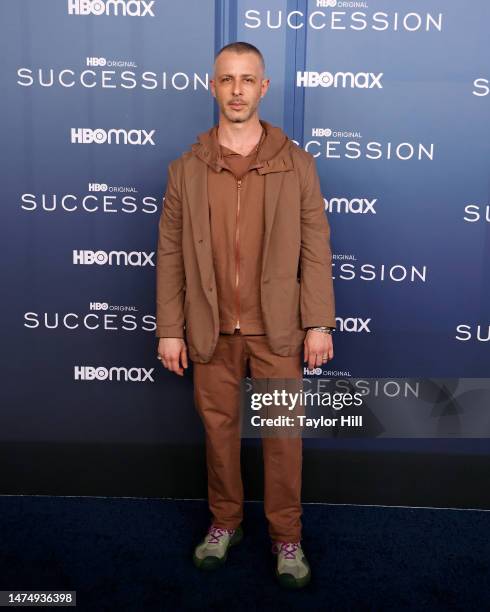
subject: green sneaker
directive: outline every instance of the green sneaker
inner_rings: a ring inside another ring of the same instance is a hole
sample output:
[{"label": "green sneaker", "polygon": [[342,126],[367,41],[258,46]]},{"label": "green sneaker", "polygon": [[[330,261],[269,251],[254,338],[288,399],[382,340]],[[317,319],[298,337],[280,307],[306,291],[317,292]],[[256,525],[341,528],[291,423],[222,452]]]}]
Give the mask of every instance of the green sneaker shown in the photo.
[{"label": "green sneaker", "polygon": [[229,548],[239,543],[243,537],[243,531],[241,525],[236,529],[227,529],[221,528],[211,525],[204,539],[194,550],[193,559],[195,566],[204,570],[213,570],[218,568],[226,561]]},{"label": "green sneaker", "polygon": [[272,552],[277,555],[277,564],[275,572],[280,585],[287,588],[301,588],[305,586],[310,582],[311,574],[311,570],[300,543],[284,542],[274,542],[272,546]]}]

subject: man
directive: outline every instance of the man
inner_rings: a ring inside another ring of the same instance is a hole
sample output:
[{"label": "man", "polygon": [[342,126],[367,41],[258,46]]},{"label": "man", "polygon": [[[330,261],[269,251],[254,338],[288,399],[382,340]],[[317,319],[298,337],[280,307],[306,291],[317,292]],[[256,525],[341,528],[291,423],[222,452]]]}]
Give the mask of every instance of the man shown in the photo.
[{"label": "man", "polygon": [[[262,55],[255,46],[240,41],[223,47],[216,55],[211,90],[220,108],[219,124],[199,135],[197,143],[169,166],[165,202],[160,220],[157,256],[157,317],[158,357],[166,368],[180,376],[188,366],[188,354],[193,363],[195,404],[205,427],[209,506],[213,518],[208,533],[194,551],[194,565],[203,569],[213,569],[226,561],[228,549],[242,539],[243,491],[240,469],[240,428],[239,405],[240,382],[250,369],[252,378],[281,378],[302,379],[303,351],[309,368],[316,368],[334,357],[331,333],[335,326],[334,298],[331,268],[330,232],[313,156],[294,144],[280,128],[258,118],[258,107],[269,86]],[[302,587],[309,582],[311,571],[301,546],[301,493],[302,436],[288,437],[263,437],[265,487],[264,506],[277,563],[276,575],[283,586]]]}]

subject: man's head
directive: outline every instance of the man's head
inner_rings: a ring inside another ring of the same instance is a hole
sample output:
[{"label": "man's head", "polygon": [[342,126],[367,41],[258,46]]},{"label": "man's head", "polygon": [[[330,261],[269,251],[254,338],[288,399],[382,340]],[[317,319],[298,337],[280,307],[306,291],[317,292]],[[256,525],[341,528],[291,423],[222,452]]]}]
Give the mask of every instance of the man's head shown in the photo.
[{"label": "man's head", "polygon": [[225,46],[217,54],[215,58],[213,79],[210,80],[212,94],[216,99],[222,115],[232,123],[242,123],[247,121],[256,113],[261,98],[266,94],[270,80],[265,78],[265,63],[261,52],[254,46],[245,42],[236,42]]}]

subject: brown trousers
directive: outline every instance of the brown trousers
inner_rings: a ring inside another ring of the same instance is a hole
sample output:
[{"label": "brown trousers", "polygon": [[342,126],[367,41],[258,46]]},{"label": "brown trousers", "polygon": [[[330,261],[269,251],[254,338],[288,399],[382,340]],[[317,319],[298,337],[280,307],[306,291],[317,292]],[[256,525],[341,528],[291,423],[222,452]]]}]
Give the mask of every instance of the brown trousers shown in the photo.
[{"label": "brown trousers", "polygon": [[[281,378],[302,379],[302,353],[290,357],[276,355],[270,349],[265,335],[236,334],[220,334],[214,354],[208,363],[193,363],[194,381],[194,400],[206,432],[206,451],[208,478],[208,501],[214,524],[222,528],[234,529],[243,521],[243,488],[240,463],[240,382],[247,374],[247,364],[252,378]],[[301,496],[302,440],[301,436],[289,437],[262,437],[264,464],[264,505],[271,539],[277,541],[298,542],[301,538]]]}]

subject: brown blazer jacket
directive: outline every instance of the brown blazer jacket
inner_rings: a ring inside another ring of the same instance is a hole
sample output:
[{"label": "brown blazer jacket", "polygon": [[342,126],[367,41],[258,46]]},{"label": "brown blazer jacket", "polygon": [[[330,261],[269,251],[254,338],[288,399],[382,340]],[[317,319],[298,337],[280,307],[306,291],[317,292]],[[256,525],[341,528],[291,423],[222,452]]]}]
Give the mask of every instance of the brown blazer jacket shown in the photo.
[{"label": "brown blazer jacket", "polygon": [[[264,193],[265,225],[260,292],[263,320],[270,349],[277,355],[290,356],[302,351],[307,327],[322,326],[336,327],[329,227],[314,157],[288,139],[287,145],[272,159],[264,160],[257,171],[265,177]],[[189,356],[193,361],[205,363],[211,359],[219,337],[219,314],[211,242],[207,185],[207,163],[195,153],[196,146],[170,163],[164,204],[159,223],[157,251],[156,290],[156,336],[186,338]],[[261,120],[266,129],[281,129]]]}]

